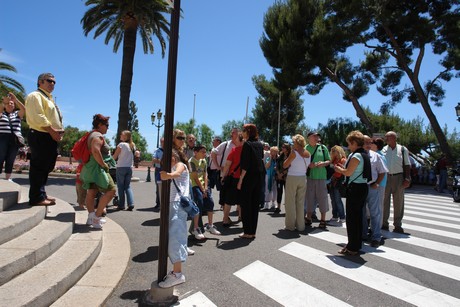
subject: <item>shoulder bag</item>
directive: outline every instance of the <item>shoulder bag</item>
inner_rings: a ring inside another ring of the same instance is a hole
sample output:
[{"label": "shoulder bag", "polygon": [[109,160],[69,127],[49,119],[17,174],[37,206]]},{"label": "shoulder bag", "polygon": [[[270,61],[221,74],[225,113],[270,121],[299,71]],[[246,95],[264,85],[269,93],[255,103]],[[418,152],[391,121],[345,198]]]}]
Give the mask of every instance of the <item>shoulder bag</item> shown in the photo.
[{"label": "shoulder bag", "polygon": [[174,179],[172,180],[180,197],[180,203],[182,207],[187,213],[190,218],[192,218],[198,214],[200,213],[198,206],[197,206],[193,200],[188,197],[183,195],[176,183]]}]

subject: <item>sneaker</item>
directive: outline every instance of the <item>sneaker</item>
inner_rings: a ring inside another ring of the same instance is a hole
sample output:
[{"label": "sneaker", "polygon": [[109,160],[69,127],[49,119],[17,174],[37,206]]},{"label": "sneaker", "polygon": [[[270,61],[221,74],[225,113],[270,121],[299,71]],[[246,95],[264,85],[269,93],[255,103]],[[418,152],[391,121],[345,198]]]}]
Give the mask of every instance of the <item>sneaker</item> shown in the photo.
[{"label": "sneaker", "polygon": [[215,226],[216,225],[210,225],[208,224],[205,229],[212,234],[217,235],[221,235],[221,234],[217,229]]},{"label": "sneaker", "polygon": [[185,282],[185,278],[184,274],[180,273],[175,273],[171,271],[168,275],[166,275],[162,282],[158,283],[159,287],[164,288],[168,288],[181,284]]},{"label": "sneaker", "polygon": [[[93,219],[97,217],[96,216],[95,212],[92,212],[88,214],[88,219],[87,217],[86,225],[92,225],[93,223]],[[100,216],[99,221],[101,224],[105,224],[106,223],[106,219],[105,219],[101,217]]]},{"label": "sneaker", "polygon": [[187,251],[187,253],[190,257],[190,255],[194,255],[195,253],[196,252],[188,247],[186,247]]},{"label": "sneaker", "polygon": [[395,227],[393,230],[393,232],[397,233],[404,234],[404,229],[401,227]]},{"label": "sneaker", "polygon": [[7,179],[7,181],[12,182],[14,182],[11,178],[9,179]]},{"label": "sneaker", "polygon": [[342,218],[344,219],[339,219],[339,223],[346,223],[346,218]]},{"label": "sneaker", "polygon": [[96,229],[102,229],[103,225],[102,220],[101,222],[102,218],[98,217],[93,217],[92,221],[92,225],[91,226]]},{"label": "sneaker", "polygon": [[195,239],[200,240],[204,240],[206,238],[203,234],[200,228],[196,228],[193,232],[193,234],[195,237]]},{"label": "sneaker", "polygon": [[339,222],[339,218],[336,218],[332,217],[329,221],[329,222],[334,223]]},{"label": "sneaker", "polygon": [[371,247],[378,248],[380,245],[380,241],[378,240],[372,240],[370,244]]}]

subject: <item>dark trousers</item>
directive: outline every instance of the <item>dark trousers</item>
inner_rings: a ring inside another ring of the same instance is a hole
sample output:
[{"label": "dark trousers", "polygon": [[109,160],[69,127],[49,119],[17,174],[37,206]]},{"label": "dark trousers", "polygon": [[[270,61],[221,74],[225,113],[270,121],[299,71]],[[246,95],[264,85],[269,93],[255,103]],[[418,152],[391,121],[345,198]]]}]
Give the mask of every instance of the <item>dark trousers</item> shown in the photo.
[{"label": "dark trousers", "polygon": [[255,235],[257,227],[258,222],[259,206],[261,199],[260,191],[261,191],[264,180],[264,174],[258,177],[260,178],[244,178],[241,190],[241,213],[244,233],[250,235]]},{"label": "dark trousers", "polygon": [[368,193],[368,186],[366,183],[360,184],[351,183],[347,191],[346,204],[346,220],[347,232],[348,240],[347,249],[351,251],[356,252],[360,250],[362,246],[362,226],[363,210],[366,200]]},{"label": "dark trousers", "polygon": [[283,190],[285,186],[286,181],[282,180],[276,180],[277,190],[277,203],[280,204],[281,204],[283,194]]},{"label": "dark trousers", "polygon": [[28,141],[31,152],[29,175],[30,186],[29,195],[29,203],[34,204],[44,200],[47,196],[45,189],[47,182],[49,173],[54,169],[57,157],[57,144],[48,133],[41,132],[31,129],[29,130]]}]

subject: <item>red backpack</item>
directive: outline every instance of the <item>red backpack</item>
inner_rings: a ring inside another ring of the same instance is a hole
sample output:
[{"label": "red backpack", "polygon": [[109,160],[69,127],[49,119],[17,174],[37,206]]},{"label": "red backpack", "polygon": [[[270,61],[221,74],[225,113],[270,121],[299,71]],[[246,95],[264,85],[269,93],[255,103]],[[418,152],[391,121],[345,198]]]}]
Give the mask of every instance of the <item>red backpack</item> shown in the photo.
[{"label": "red backpack", "polygon": [[74,145],[71,151],[73,158],[80,162],[84,164],[88,162],[90,158],[90,152],[88,146],[88,138],[91,133],[95,131],[94,130],[90,132],[88,132],[79,139]]}]

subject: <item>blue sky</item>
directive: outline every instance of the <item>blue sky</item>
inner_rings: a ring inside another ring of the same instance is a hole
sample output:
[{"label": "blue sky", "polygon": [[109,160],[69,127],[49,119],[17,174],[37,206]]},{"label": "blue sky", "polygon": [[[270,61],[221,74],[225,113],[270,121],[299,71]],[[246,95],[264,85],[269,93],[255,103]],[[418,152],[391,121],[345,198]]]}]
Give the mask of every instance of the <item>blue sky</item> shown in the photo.
[{"label": "blue sky", "polygon": [[[84,37],[80,21],[86,9],[83,0],[64,1],[59,0],[34,1],[30,0],[2,1],[2,11],[0,41],[0,60],[16,66],[18,74],[11,75],[24,85],[28,93],[35,89],[37,76],[43,72],[52,72],[56,77],[57,83],[54,94],[63,113],[65,124],[87,130],[91,128],[92,115],[99,113],[111,116],[111,125],[107,136],[112,137],[116,130],[118,112],[122,49],[117,54],[112,51],[113,44],[104,45],[104,35],[95,40],[91,35]],[[263,32],[263,15],[275,0],[235,0],[231,1],[191,0],[182,0],[183,17],[180,22],[175,112],[174,122],[185,122],[192,118],[194,97],[196,93],[195,117],[197,124],[207,124],[216,134],[220,134],[222,124],[231,119],[242,120],[246,112],[246,103],[249,96],[249,113],[254,106],[257,93],[251,81],[253,75],[265,74],[270,79],[273,74],[259,47],[259,40]],[[168,49],[163,59],[159,49],[152,55],[144,55],[139,43],[136,50],[131,98],[137,104],[140,133],[148,140],[150,153],[156,148],[157,129],[151,125],[150,114],[165,106]],[[355,112],[350,103],[344,102],[338,86],[330,84],[317,96],[303,96],[306,122],[309,127],[316,127],[320,123],[325,124],[329,118],[346,117],[356,119]],[[460,100],[458,95],[460,82],[457,78],[445,85],[447,95],[442,108],[432,107],[441,126],[447,125],[449,132],[459,126],[453,109]],[[410,119],[420,116],[428,123],[421,106],[403,102],[393,110],[403,118]],[[438,59],[428,54],[422,68],[422,81],[432,77],[439,70],[436,66]],[[384,98],[373,92],[360,100],[361,104],[376,112]],[[352,55],[358,62],[360,53]],[[158,48],[158,41],[153,41]]]}]

